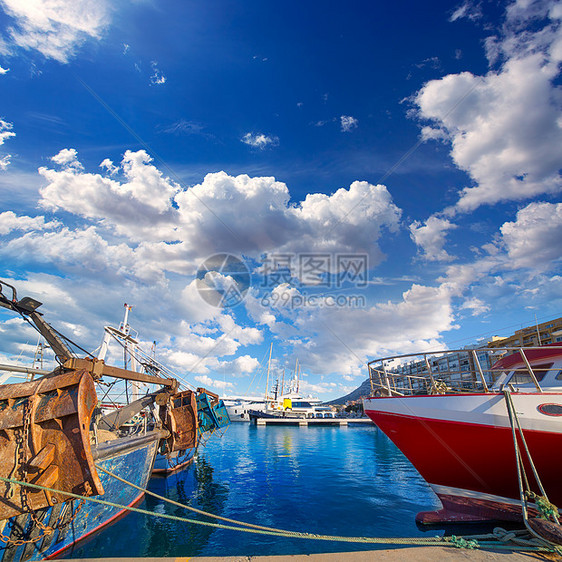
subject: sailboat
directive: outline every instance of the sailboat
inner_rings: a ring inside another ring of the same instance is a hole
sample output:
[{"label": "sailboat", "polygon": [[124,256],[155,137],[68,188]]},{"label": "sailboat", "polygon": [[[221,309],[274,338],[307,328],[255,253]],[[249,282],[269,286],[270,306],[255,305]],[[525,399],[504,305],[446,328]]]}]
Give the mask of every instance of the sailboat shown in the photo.
[{"label": "sailboat", "polygon": [[280,383],[278,377],[269,391],[269,383],[271,371],[272,343],[269,352],[265,392],[263,398],[251,397],[228,397],[224,399],[231,421],[251,421],[259,417],[275,417],[279,416],[290,417],[329,417],[333,416],[330,406],[320,406],[322,401],[317,398],[300,394],[300,365],[297,357],[293,378],[287,383],[289,388],[285,389],[284,374]]}]

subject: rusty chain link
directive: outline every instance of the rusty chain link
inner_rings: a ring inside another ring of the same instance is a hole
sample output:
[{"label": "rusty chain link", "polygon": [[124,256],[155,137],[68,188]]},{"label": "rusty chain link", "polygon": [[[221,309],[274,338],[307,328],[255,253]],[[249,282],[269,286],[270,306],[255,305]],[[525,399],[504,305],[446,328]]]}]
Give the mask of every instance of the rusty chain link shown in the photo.
[{"label": "rusty chain link", "polygon": [[[21,481],[26,481],[27,475],[27,449],[29,441],[30,427],[32,422],[31,418],[32,404],[32,395],[25,402],[23,412],[23,429],[21,433],[19,431],[16,440],[16,452],[19,452],[17,462],[19,465],[18,469]],[[29,514],[31,521],[41,529],[43,533],[36,537],[29,539],[12,539],[0,532],[0,541],[9,544],[16,546],[28,543],[33,543],[52,533],[55,530],[49,526],[44,524],[39,520],[29,502],[29,497],[27,491],[24,486],[20,486],[20,493],[22,509]]]}]

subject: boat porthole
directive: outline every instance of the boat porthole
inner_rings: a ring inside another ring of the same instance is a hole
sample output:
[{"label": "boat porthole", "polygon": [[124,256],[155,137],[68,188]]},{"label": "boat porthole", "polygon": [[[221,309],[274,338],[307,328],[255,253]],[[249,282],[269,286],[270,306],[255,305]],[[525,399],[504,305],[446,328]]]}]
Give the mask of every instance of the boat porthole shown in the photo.
[{"label": "boat porthole", "polygon": [[537,407],[538,411],[545,415],[554,416],[562,416],[562,405],[553,403],[544,403],[546,404],[541,404]]}]

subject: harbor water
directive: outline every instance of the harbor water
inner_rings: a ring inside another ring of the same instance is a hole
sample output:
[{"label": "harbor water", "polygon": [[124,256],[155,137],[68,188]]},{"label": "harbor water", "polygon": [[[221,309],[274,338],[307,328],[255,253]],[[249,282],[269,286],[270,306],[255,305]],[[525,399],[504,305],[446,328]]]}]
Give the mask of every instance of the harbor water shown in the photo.
[{"label": "harbor water", "polygon": [[[195,464],[179,473],[150,480],[149,489],[158,494],[220,516],[291,531],[343,536],[402,537],[428,536],[440,534],[434,530],[429,535],[417,528],[414,518],[418,511],[437,508],[440,504],[430,489],[409,462],[381,431],[372,425],[309,427],[258,427],[245,423],[234,423],[221,437],[216,434],[199,450]],[[378,545],[279,537],[220,529],[130,513],[108,528],[80,543],[64,555],[73,558],[123,557],[170,557],[305,554],[372,549]],[[147,496],[137,507],[208,522],[213,520]]]}]

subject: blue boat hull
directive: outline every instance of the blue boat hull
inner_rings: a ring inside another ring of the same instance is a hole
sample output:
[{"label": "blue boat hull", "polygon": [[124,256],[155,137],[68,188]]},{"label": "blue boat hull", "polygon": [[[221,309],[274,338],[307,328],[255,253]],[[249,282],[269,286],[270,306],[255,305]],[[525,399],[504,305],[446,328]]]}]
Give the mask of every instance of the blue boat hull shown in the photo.
[{"label": "blue boat hull", "polygon": [[155,460],[153,470],[153,475],[166,475],[187,467],[192,463],[196,452],[196,446],[170,455],[165,455],[158,453]]},{"label": "blue boat hull", "polygon": [[[42,536],[42,532],[31,520],[29,514],[23,514],[9,519],[1,533],[13,540],[19,538],[27,542],[21,545],[0,543],[0,562],[36,560],[55,557],[81,540],[107,525],[128,511],[119,508],[106,506],[98,503],[86,501],[82,504],[80,500],[73,500],[36,511],[36,516],[43,524],[56,528],[51,534]],[[97,449],[93,449],[96,464],[124,479],[145,489],[152,471],[158,443],[158,435],[149,435],[142,437],[111,441],[101,444]],[[126,506],[132,506],[142,498],[144,494],[99,470],[99,476],[105,492],[101,499]],[[41,538],[33,542],[36,537]]]}]

